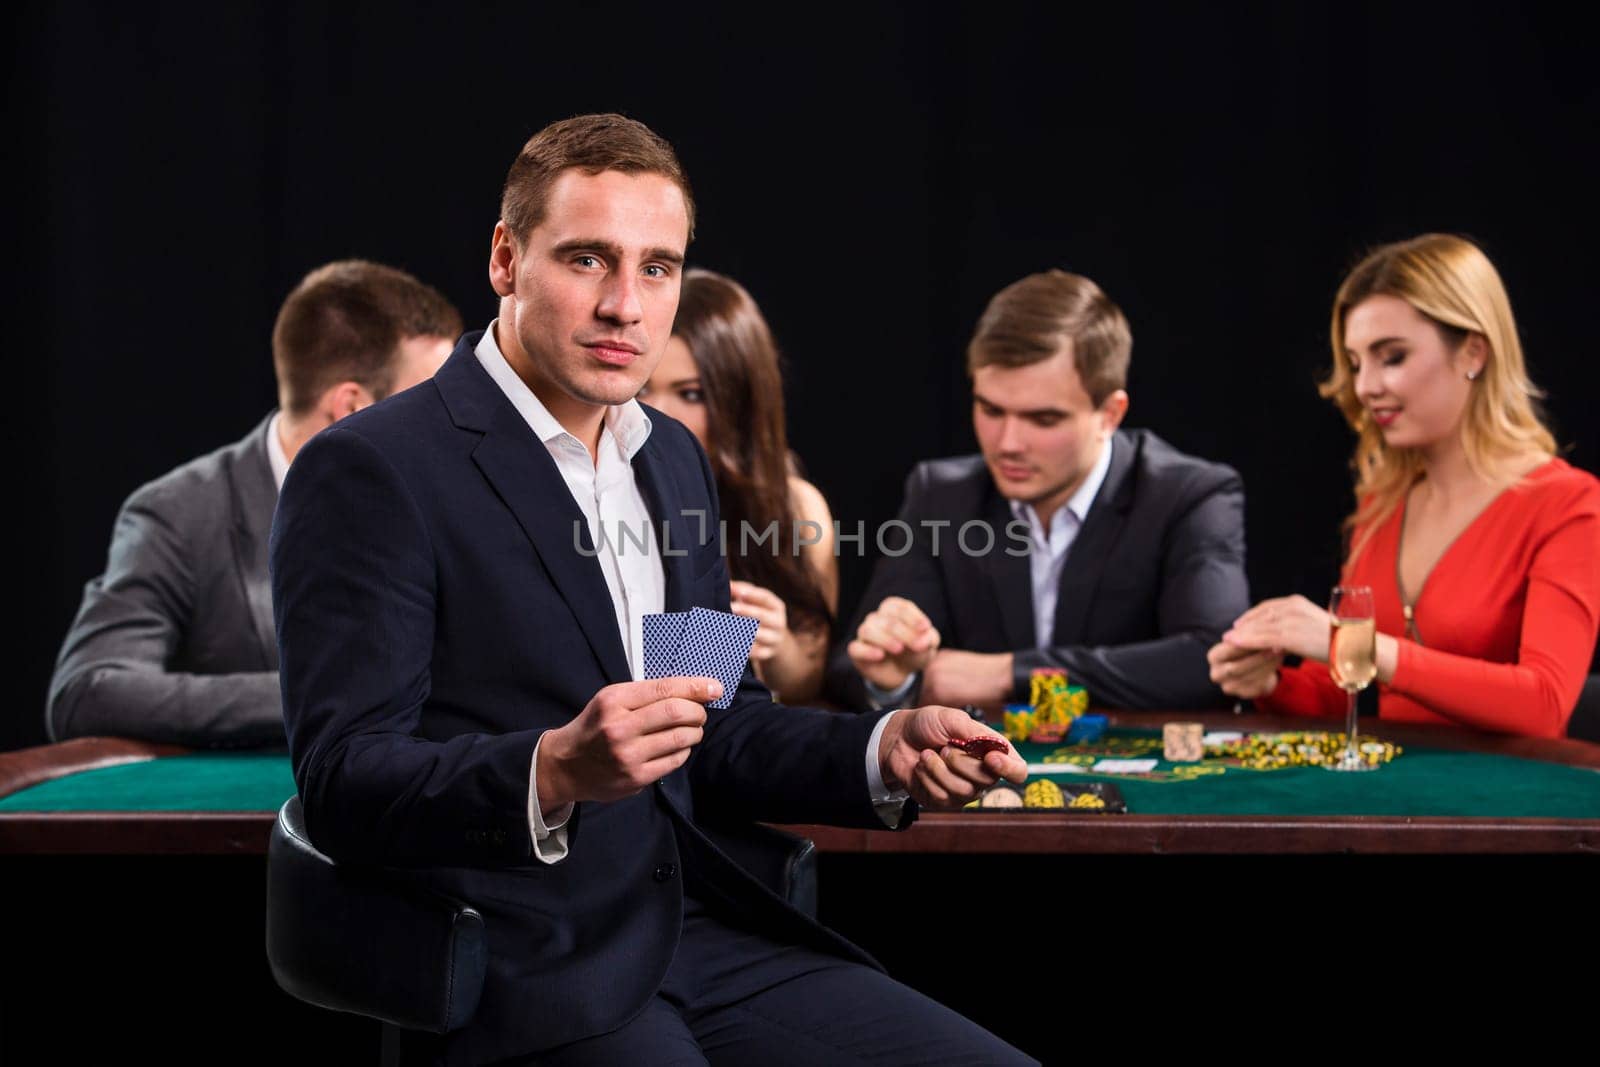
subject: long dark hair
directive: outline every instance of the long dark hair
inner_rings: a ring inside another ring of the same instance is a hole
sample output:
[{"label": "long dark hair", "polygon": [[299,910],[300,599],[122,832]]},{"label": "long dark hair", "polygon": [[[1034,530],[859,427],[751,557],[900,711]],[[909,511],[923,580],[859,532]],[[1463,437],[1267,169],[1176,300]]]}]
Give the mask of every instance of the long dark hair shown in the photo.
[{"label": "long dark hair", "polygon": [[[797,550],[789,484],[793,461],[787,444],[780,353],[766,321],[749,293],[734,280],[704,269],[686,271],[672,333],[686,342],[698,371],[707,411],[707,448],[717,483],[722,517],[727,524],[730,572],[734,578],[766,587],[786,603],[791,630],[826,629],[832,618],[818,578]],[[776,546],[769,540],[746,553],[741,550],[743,524],[762,534],[775,519],[778,524]]]}]

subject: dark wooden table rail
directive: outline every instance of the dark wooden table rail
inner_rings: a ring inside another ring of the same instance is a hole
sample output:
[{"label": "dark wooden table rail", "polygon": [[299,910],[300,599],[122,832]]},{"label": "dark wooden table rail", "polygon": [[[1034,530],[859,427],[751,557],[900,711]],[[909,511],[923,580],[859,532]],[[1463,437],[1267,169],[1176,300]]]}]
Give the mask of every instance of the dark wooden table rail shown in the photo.
[{"label": "dark wooden table rail", "polygon": [[[789,827],[813,839],[820,851],[844,853],[1023,854],[1064,853],[1108,855],[1326,853],[1415,854],[1458,853],[1600,853],[1600,819],[1373,816],[1242,816],[1134,814],[1111,816],[1068,814],[927,813],[910,830],[899,834],[811,825]],[[0,812],[0,854],[204,855],[264,853],[274,812]],[[96,737],[0,754],[0,797],[64,774],[180,753],[180,748]],[[1600,770],[1600,745],[1579,741],[1504,737],[1448,728],[1384,723],[1371,726],[1382,737],[1407,745],[1510,755]],[[1114,726],[1156,725],[1172,718],[1203,722],[1208,729],[1267,730],[1326,728],[1325,723],[1252,714],[1147,712],[1112,714]]]}]

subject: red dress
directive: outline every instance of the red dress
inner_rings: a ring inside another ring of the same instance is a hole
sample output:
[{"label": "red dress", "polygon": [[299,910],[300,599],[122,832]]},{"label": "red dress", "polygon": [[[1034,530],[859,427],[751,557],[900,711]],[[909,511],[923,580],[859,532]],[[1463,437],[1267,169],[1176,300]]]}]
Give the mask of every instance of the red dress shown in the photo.
[{"label": "red dress", "polygon": [[[1417,595],[1412,614],[1418,640],[1407,639],[1396,565],[1405,505],[1399,506],[1375,533],[1357,561],[1346,565],[1341,584],[1372,587],[1377,631],[1398,638],[1398,658],[1392,682],[1378,685],[1380,718],[1397,721],[1458,724],[1492,731],[1552,738],[1562,737],[1587,675],[1600,629],[1600,480],[1554,458],[1496,497],[1442,554]],[[1308,661],[1282,671],[1274,693],[1255,702],[1264,710],[1337,717],[1344,714],[1347,695],[1332,682],[1327,665]]]}]

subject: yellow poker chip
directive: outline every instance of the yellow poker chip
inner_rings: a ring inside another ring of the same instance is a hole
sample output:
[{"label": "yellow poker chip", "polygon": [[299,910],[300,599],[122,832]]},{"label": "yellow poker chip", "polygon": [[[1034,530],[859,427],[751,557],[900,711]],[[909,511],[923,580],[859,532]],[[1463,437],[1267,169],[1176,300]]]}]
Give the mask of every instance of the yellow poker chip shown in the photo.
[{"label": "yellow poker chip", "polygon": [[1023,794],[1023,806],[1029,808],[1042,808],[1059,809],[1065,807],[1065,797],[1060,787],[1054,782],[1047,779],[1036,779],[1027,785]]},{"label": "yellow poker chip", "polygon": [[[1346,737],[1343,733],[1291,732],[1253,734],[1238,740],[1230,740],[1205,746],[1206,756],[1236,759],[1242,767],[1259,770],[1275,770],[1290,767],[1327,765],[1340,758],[1346,746]],[[1388,762],[1403,753],[1403,749],[1395,744],[1377,739],[1365,739],[1357,745],[1363,761],[1374,767]]]}]

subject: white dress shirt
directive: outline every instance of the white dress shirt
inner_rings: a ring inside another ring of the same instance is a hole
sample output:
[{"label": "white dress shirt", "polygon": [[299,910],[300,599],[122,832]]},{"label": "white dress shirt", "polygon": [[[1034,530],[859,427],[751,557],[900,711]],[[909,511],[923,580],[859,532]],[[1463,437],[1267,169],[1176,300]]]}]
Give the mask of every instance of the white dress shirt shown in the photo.
[{"label": "white dress shirt", "polygon": [[1037,648],[1051,647],[1062,571],[1069,552],[1108,472],[1113,448],[1113,438],[1108,437],[1096,462],[1077,491],[1053,514],[1048,531],[1041,525],[1034,507],[1021,501],[1011,500],[1010,507],[1015,518],[1027,523],[1030,536],[1029,558],[1035,626],[1035,644]]},{"label": "white dress shirt", "polygon": [[[611,596],[633,679],[642,678],[642,618],[664,611],[665,576],[648,507],[637,486],[631,461],[648,438],[653,426],[635,399],[606,409],[597,455],[592,459],[586,445],[564,429],[505,359],[495,340],[496,319],[475,348],[475,356],[550,453],[587,522],[592,544]],[[566,824],[571,814],[571,804],[546,816],[538,807],[536,779],[538,746],[536,742],[530,773],[527,814],[538,859],[554,864],[567,856]],[[897,825],[905,794],[891,794],[884,785],[876,754],[887,714],[874,730],[867,748],[868,783],[873,802],[887,825]],[[624,528],[646,544],[642,551],[637,540],[621,536]]]},{"label": "white dress shirt", "polygon": [[281,492],[290,461],[283,446],[279,431],[283,414],[279,411],[272,416],[267,429],[267,446],[269,465],[277,488]]}]

